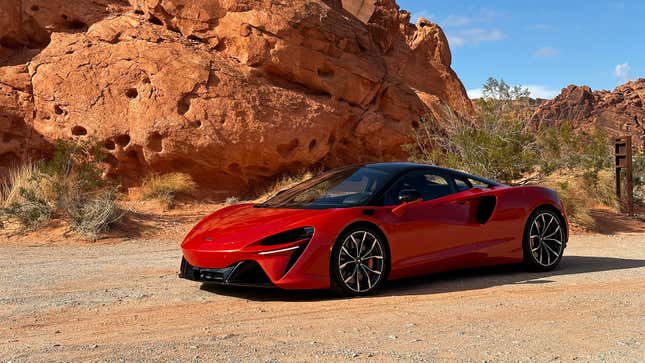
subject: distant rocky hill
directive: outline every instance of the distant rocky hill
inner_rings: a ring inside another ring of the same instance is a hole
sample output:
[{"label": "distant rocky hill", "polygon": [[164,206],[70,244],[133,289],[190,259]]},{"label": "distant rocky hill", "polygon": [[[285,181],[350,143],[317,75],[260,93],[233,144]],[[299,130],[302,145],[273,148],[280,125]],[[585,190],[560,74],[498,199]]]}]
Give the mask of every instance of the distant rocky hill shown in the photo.
[{"label": "distant rocky hill", "polygon": [[595,127],[601,127],[605,129],[612,135],[632,135],[632,140],[639,149],[645,150],[645,79],[639,79],[617,87],[613,92],[607,91],[592,91],[588,86],[577,86],[571,85],[561,91],[563,92],[552,100],[542,102],[536,107],[530,122],[532,126],[538,128],[545,125],[559,125],[565,122],[570,122],[575,129],[589,130]]},{"label": "distant rocky hill", "polygon": [[239,1],[217,0],[172,1],[150,0],[0,0],[0,172],[7,172],[3,167],[48,153],[55,139],[83,140],[92,138],[100,141],[108,155],[107,175],[120,178],[127,185],[137,185],[146,174],[176,171],[190,173],[200,185],[211,188],[242,191],[283,172],[303,168],[402,158],[401,144],[409,141],[410,129],[425,112],[439,113],[447,106],[465,115],[473,111],[463,85],[451,68],[451,53],[444,32],[435,24],[422,19],[411,25],[409,12],[401,11],[393,0],[370,1],[354,0],[245,0]]}]

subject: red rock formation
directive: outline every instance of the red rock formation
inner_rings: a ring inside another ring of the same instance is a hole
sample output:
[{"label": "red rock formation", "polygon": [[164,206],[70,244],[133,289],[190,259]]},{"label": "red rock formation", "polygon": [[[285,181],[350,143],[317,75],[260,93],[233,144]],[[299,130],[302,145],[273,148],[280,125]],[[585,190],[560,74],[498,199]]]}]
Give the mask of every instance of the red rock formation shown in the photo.
[{"label": "red rock formation", "polygon": [[[250,190],[255,182],[293,169],[402,158],[401,144],[409,140],[410,128],[427,112],[441,114],[446,106],[465,114],[473,111],[463,86],[450,67],[451,57],[446,37],[437,25],[421,19],[415,26],[409,23],[410,14],[399,10],[393,0],[370,1],[340,0],[285,1],[253,0],[195,0],[191,1],[131,0],[132,10],[125,12],[123,2],[106,0],[88,3],[80,1],[0,1],[12,5],[21,3],[21,25],[6,26],[5,38],[12,54],[18,45],[29,45],[33,28],[45,29],[49,43],[44,49],[32,52],[26,77],[26,101],[18,105],[17,97],[0,99],[0,104],[11,109],[47,140],[98,138],[109,153],[109,175],[120,176],[127,185],[135,185],[146,173],[176,171],[189,172],[202,186],[219,189]],[[12,144],[24,136],[10,136]]]},{"label": "red rock formation", "polygon": [[552,100],[546,102],[537,108],[530,122],[537,127],[545,125],[559,125],[565,122],[569,122],[577,129],[587,130],[597,127],[601,127],[609,131],[610,135],[620,135],[631,134],[633,141],[641,150],[645,150],[645,79],[640,79],[617,87],[613,92],[605,91],[592,91],[588,86],[570,86],[562,90],[562,93]]}]

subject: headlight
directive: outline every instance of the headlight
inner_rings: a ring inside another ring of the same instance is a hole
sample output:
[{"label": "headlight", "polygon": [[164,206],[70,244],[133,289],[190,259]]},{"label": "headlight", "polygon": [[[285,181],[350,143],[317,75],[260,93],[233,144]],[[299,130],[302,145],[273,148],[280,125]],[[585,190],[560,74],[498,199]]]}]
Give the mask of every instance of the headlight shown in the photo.
[{"label": "headlight", "polygon": [[259,244],[267,246],[275,245],[284,244],[295,242],[303,240],[308,240],[312,238],[314,231],[314,227],[303,227],[301,228],[293,229],[270,236],[261,240]]}]

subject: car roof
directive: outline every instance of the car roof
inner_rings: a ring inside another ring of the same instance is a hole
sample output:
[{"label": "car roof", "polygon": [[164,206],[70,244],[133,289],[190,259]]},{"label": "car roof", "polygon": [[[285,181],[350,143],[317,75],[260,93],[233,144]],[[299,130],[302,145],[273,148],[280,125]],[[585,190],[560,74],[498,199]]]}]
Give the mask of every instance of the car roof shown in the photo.
[{"label": "car roof", "polygon": [[376,169],[399,175],[411,170],[418,169],[430,169],[450,174],[454,174],[464,176],[491,185],[502,185],[499,183],[488,179],[452,169],[441,167],[435,165],[406,162],[385,162],[381,163],[377,163],[365,164],[361,166]]}]

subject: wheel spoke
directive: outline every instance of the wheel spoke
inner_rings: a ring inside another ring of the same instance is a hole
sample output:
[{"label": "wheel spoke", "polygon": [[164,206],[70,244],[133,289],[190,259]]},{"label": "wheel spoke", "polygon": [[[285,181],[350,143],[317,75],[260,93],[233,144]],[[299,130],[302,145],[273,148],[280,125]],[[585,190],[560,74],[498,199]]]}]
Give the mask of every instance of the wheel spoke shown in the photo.
[{"label": "wheel spoke", "polygon": [[549,215],[550,219],[548,223],[544,229],[544,233],[547,233],[548,230],[553,221],[554,217]]},{"label": "wheel spoke", "polygon": [[374,270],[368,267],[369,266],[361,265],[362,267],[368,271],[377,275],[381,275],[382,273],[379,271]]},{"label": "wheel spoke", "polygon": [[375,238],[371,246],[367,252],[362,256],[361,257],[362,259],[366,259],[366,255],[367,256],[373,251],[375,246],[376,246],[377,242],[377,241]]},{"label": "wheel spoke", "polygon": [[560,231],[560,226],[558,225],[556,229],[555,228],[554,232],[546,236],[544,236],[544,238],[548,238],[552,237],[557,233]]},{"label": "wheel spoke", "polygon": [[558,253],[546,244],[544,244],[544,245],[548,251],[550,251],[556,258],[556,260],[558,256],[559,258],[559,253]]},{"label": "wheel spoke", "polygon": [[375,259],[379,260],[383,260],[385,258],[382,256],[375,255],[371,256],[363,257],[363,260]]},{"label": "wheel spoke", "polygon": [[349,252],[345,247],[346,246],[342,246],[341,249],[341,250],[351,258],[354,260],[356,260],[356,257],[355,257],[351,254]]},{"label": "wheel spoke", "polygon": [[346,262],[339,266],[339,269],[343,269],[348,266],[348,265],[354,263],[355,265],[356,261],[349,261],[347,262]]},{"label": "wheel spoke", "polygon": [[357,264],[356,266],[355,275],[356,287],[357,291],[361,292],[360,285],[360,281],[359,274],[360,272],[359,268],[360,264]]},{"label": "wheel spoke", "polygon": [[361,264],[361,267],[365,273],[366,278],[368,283],[368,289],[371,289],[372,287],[372,283],[369,274],[366,270],[367,268],[366,266]]},{"label": "wheel spoke", "polygon": [[[550,254],[549,254],[547,249],[545,249],[546,252],[545,253],[547,257],[547,265],[550,265],[551,264],[550,260],[551,262]],[[543,243],[542,246],[548,248],[548,246],[545,246],[547,245]]]},{"label": "wheel spoke", "polygon": [[544,238],[545,241],[551,241],[555,242],[559,245],[562,245],[562,242],[556,239],[552,238]]},{"label": "wheel spoke", "polygon": [[353,234],[349,236],[350,237],[355,246],[356,256],[359,256],[360,254],[359,246],[358,242],[355,238]]},{"label": "wheel spoke", "polygon": [[361,240],[359,249],[357,255],[360,256],[362,255],[363,246],[367,236],[367,232],[363,232],[363,236]]},{"label": "wheel spoke", "polygon": [[348,277],[343,281],[347,284],[354,276],[354,273],[353,273],[348,276],[350,277]]}]

